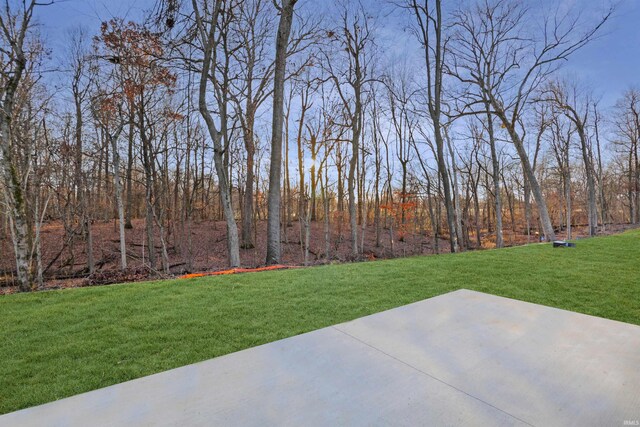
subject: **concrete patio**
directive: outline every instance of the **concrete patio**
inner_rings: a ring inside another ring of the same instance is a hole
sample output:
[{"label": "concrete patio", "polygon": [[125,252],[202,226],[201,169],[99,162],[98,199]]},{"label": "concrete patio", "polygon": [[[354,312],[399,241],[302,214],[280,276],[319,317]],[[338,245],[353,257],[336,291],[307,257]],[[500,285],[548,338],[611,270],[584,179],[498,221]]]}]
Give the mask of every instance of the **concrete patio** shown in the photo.
[{"label": "concrete patio", "polygon": [[0,426],[205,425],[209,426],[320,425],[522,425],[555,426],[567,425],[620,426],[640,420],[640,327],[628,324],[465,290],[455,292],[258,347],[1,416]]}]

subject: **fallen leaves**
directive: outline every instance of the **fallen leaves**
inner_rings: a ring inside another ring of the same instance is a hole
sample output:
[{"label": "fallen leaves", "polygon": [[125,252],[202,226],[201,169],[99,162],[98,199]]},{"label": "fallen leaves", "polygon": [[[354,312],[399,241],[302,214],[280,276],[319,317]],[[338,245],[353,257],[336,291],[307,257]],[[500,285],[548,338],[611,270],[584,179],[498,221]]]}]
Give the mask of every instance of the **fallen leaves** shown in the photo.
[{"label": "fallen leaves", "polygon": [[256,268],[236,268],[224,270],[215,271],[211,272],[206,272],[187,274],[179,277],[182,279],[196,278],[200,277],[222,275],[226,275],[242,273],[248,273],[266,271],[278,270],[282,269],[297,268],[292,266],[282,265],[273,265],[271,266],[262,267]]}]

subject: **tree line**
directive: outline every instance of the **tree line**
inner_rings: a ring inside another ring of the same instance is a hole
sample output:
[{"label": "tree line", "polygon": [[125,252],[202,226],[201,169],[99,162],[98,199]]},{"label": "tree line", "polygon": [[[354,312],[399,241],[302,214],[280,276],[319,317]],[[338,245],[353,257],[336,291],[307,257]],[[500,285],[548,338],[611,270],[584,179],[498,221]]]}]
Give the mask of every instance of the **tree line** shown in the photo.
[{"label": "tree line", "polygon": [[[113,16],[97,29],[75,28],[68,33],[65,52],[52,52],[40,35],[34,11],[57,6],[32,0],[5,0],[0,15],[0,148],[3,236],[10,242],[16,268],[10,272],[24,292],[41,286],[64,252],[72,261],[75,250],[83,253],[87,262],[78,273],[89,275],[101,267],[91,233],[96,221],[115,220],[119,240],[118,268],[127,270],[131,256],[125,231],[142,218],[145,230],[141,259],[154,271],[170,275],[169,246],[177,247],[191,272],[192,224],[207,220],[225,221],[228,266],[242,265],[241,251],[256,246],[258,222],[267,221],[265,265],[280,264],[284,229],[297,222],[305,264],[310,263],[309,250],[313,238],[324,240],[322,259],[331,261],[336,240],[347,242],[353,260],[364,257],[367,226],[373,227],[376,247],[403,239],[408,232],[428,236],[433,252],[467,250],[486,246],[485,238],[498,248],[506,245],[505,230],[526,235],[528,240],[572,238],[572,228],[583,224],[591,237],[613,224],[640,222],[640,90],[630,87],[611,108],[602,107],[595,92],[584,82],[563,72],[562,65],[603,31],[613,12],[605,9],[596,19],[586,20],[576,10],[539,11],[522,2],[502,0],[469,0],[453,8],[441,0],[401,0],[387,4],[387,14],[379,14],[376,5],[337,0],[327,9],[294,0],[166,0],[157,2],[139,22]],[[55,221],[62,223],[64,237],[48,263],[43,261],[42,226]],[[322,237],[311,234],[313,223],[322,223]]]}]

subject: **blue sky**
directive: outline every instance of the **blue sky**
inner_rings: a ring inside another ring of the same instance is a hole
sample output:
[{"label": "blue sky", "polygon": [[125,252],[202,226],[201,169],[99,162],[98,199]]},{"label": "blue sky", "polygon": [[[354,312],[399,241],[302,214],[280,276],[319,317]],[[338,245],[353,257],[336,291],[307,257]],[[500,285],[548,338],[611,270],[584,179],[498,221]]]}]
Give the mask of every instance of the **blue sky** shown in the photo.
[{"label": "blue sky", "polygon": [[[594,41],[573,57],[566,66],[564,72],[577,76],[581,80],[589,83],[594,90],[595,94],[602,96],[603,106],[611,106],[620,95],[631,85],[640,85],[640,0],[625,0],[618,3],[614,15],[600,38]],[[598,4],[598,1],[580,1],[586,6]]]},{"label": "blue sky", "polygon": [[[596,95],[602,97],[602,107],[610,107],[629,85],[640,85],[640,0],[623,0],[618,2],[615,14],[600,37],[573,56],[565,66],[563,72],[589,84]],[[70,28],[80,25],[84,26],[93,34],[98,30],[100,22],[114,16],[123,16],[133,20],[141,16],[143,10],[148,9],[154,4],[154,0],[56,0],[54,5],[39,8],[37,18],[41,25],[41,31],[54,57],[65,50],[66,33]],[[601,0],[563,0],[563,5],[576,7],[588,16],[598,14],[609,2]],[[308,7],[313,4],[314,0],[305,0],[300,7]],[[379,4],[378,0],[369,0],[372,5]],[[541,0],[548,3],[553,0]]]}]

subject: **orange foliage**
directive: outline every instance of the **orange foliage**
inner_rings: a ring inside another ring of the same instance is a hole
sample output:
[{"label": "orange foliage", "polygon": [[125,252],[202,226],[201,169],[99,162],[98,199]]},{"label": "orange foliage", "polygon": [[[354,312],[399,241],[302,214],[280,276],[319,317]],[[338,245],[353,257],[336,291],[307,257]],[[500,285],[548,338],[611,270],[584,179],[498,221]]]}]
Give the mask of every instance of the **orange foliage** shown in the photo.
[{"label": "orange foliage", "polygon": [[227,275],[241,273],[245,273],[276,270],[292,268],[291,266],[279,265],[270,266],[255,268],[237,268],[231,269],[212,272],[198,273],[189,274],[181,276],[180,278],[183,279],[195,278],[208,276]]},{"label": "orange foliage", "polygon": [[[415,200],[415,195],[411,193],[403,193],[399,190],[396,194],[396,199],[393,203],[381,204],[380,209],[385,211],[394,218],[394,221],[397,225],[398,236],[401,241],[403,240],[408,230],[407,229],[415,215],[418,204]],[[403,220],[403,215],[404,217],[404,223]]]},{"label": "orange foliage", "polygon": [[171,72],[168,67],[162,65],[161,60],[164,54],[164,49],[160,34],[152,32],[144,26],[133,22],[125,22],[121,19],[114,19],[102,23],[99,36],[94,37],[94,43],[96,50],[100,51],[100,56],[118,67],[121,74],[121,91],[120,95],[132,103],[148,88],[162,86],[172,90],[175,86],[177,79],[177,75]]},{"label": "orange foliage", "polygon": [[164,114],[167,119],[171,121],[179,121],[183,120],[185,116],[184,115],[174,111],[168,109],[166,110],[165,110]]}]

